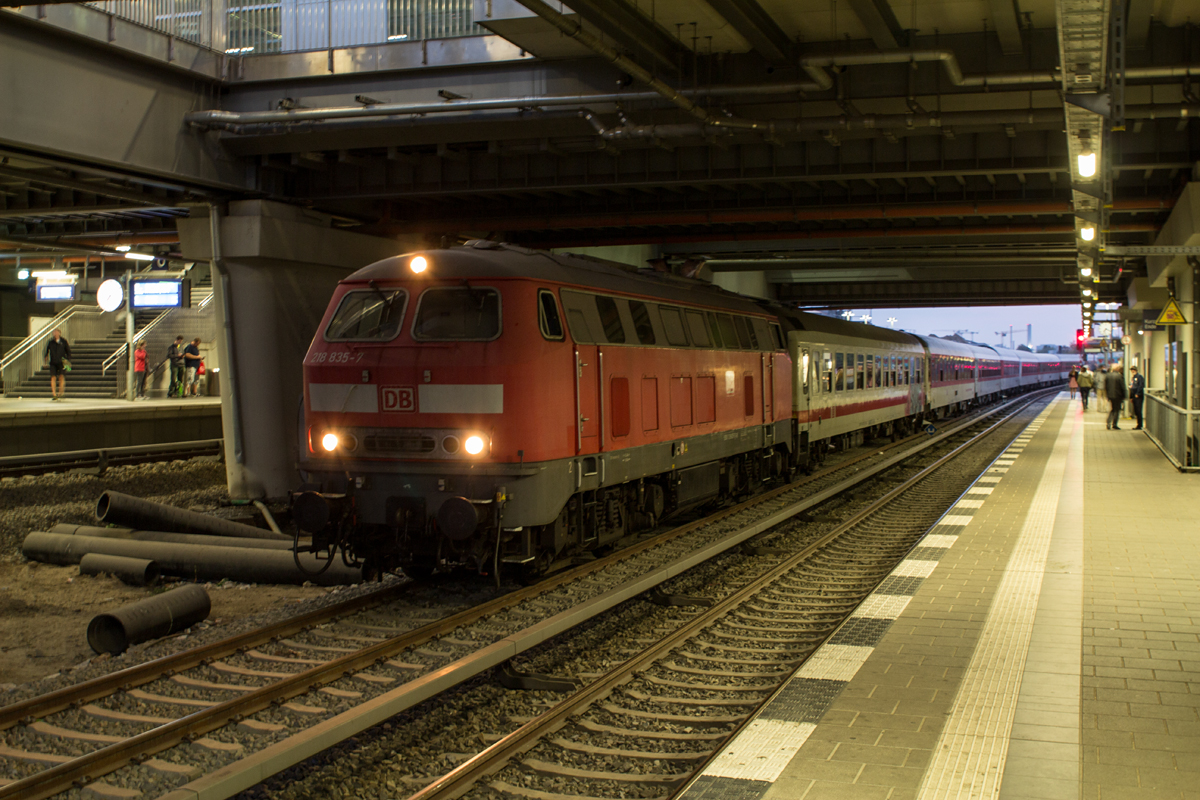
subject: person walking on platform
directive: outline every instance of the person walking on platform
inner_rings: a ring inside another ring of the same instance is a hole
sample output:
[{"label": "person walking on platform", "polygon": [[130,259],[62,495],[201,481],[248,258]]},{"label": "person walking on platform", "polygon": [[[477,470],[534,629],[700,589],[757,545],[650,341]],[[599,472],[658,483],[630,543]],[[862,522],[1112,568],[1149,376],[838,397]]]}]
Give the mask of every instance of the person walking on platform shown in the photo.
[{"label": "person walking on platform", "polygon": [[1144,377],[1140,375],[1136,367],[1131,367],[1131,377],[1129,387],[1129,398],[1131,406],[1131,414],[1136,422],[1135,430],[1143,430],[1143,407],[1145,383]]},{"label": "person walking on platform", "polygon": [[183,354],[186,364],[186,374],[184,392],[184,396],[189,395],[193,397],[197,396],[198,370],[202,360],[199,349],[201,339],[197,337],[184,349]]},{"label": "person walking on platform", "polygon": [[147,353],[144,341],[139,341],[134,352],[134,369],[136,384],[136,399],[145,399],[145,388],[147,365]]},{"label": "person walking on platform", "polygon": [[51,339],[47,341],[44,357],[45,363],[50,368],[52,400],[57,401],[65,395],[65,373],[70,367],[69,360],[71,356],[71,349],[68,341],[62,337],[61,330],[56,328],[52,333]]},{"label": "person walking on platform", "polygon": [[1088,411],[1089,396],[1093,386],[1094,378],[1093,373],[1089,370],[1085,364],[1080,370],[1077,377],[1077,381],[1080,393],[1083,411]]},{"label": "person walking on platform", "polygon": [[168,391],[168,397],[174,397],[183,393],[185,374],[185,367],[183,351],[183,344],[184,338],[180,335],[175,338],[174,343],[168,348],[168,356],[170,372],[170,383]]},{"label": "person walking on platform", "polygon": [[1072,368],[1069,374],[1069,381],[1070,399],[1074,399],[1078,388],[1078,369]]},{"label": "person walking on platform", "polygon": [[1109,368],[1105,381],[1105,393],[1110,406],[1107,429],[1120,430],[1118,424],[1122,405],[1127,395],[1127,390],[1121,370],[1119,366],[1114,365]]}]

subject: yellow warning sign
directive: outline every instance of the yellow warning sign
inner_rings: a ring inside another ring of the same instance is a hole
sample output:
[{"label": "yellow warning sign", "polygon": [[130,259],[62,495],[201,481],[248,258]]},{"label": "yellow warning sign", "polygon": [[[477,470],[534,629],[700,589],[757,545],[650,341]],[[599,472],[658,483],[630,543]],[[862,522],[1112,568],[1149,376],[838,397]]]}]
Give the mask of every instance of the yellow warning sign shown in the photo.
[{"label": "yellow warning sign", "polygon": [[1187,321],[1176,300],[1172,297],[1160,313],[1156,321],[1157,325],[1176,325],[1187,324]]}]

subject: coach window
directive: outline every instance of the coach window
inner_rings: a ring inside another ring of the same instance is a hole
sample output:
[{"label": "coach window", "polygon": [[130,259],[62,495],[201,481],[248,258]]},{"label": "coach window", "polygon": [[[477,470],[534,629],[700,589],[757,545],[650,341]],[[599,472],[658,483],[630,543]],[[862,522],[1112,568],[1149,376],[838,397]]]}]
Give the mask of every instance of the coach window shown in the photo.
[{"label": "coach window", "polygon": [[822,386],[821,388],[824,393],[829,393],[832,389],[832,375],[833,363],[832,356],[830,351],[824,351],[821,364],[822,374]]},{"label": "coach window", "polygon": [[548,340],[562,340],[564,336],[563,328],[556,301],[552,292],[548,290],[541,290],[538,295],[539,323],[542,336]]},{"label": "coach window", "polygon": [[844,391],[844,385],[845,355],[839,351],[835,354],[834,391]]},{"label": "coach window", "polygon": [[801,378],[801,388],[804,395],[809,394],[809,382],[810,354],[808,350],[803,350],[801,354],[800,374]]},{"label": "coach window", "polygon": [[904,359],[905,363],[904,380],[904,384],[907,385],[911,383],[911,367],[912,357],[907,357]]},{"label": "coach window", "polygon": [[326,341],[360,340],[365,341],[387,341],[396,337],[400,331],[408,297],[407,291],[399,289],[385,291],[375,289],[366,291],[352,291],[343,296],[338,308],[325,333]]},{"label": "coach window", "polygon": [[412,331],[413,339],[420,341],[489,341],[499,337],[501,330],[501,302],[499,292],[492,288],[469,287],[437,287],[427,289],[420,295]]},{"label": "coach window", "polygon": [[867,353],[866,358],[865,374],[866,388],[871,389],[875,388],[874,362],[877,357]]},{"label": "coach window", "polygon": [[697,347],[711,347],[712,344],[705,318],[703,313],[695,311],[686,311],[685,315],[687,323],[688,331],[692,340]]},{"label": "coach window", "polygon": [[781,350],[786,349],[782,330],[780,325],[772,322],[770,326],[774,334],[776,349]]},{"label": "coach window", "polygon": [[769,351],[773,349],[772,336],[767,324],[764,320],[755,317],[748,320],[750,325],[755,344],[755,348],[764,351]]},{"label": "coach window", "polygon": [[[741,316],[737,316],[732,318],[733,325],[736,330],[737,339],[742,349],[757,349],[757,345],[754,340],[753,332],[747,318]],[[721,315],[724,317],[728,315]]]},{"label": "coach window", "polygon": [[672,346],[686,347],[689,343],[685,332],[681,309],[665,306],[659,306],[660,316],[667,341]]},{"label": "coach window", "polygon": [[644,345],[653,345],[657,342],[648,310],[644,303],[630,300],[629,306],[634,325],[635,332],[640,343]]},{"label": "coach window", "polygon": [[851,353],[846,354],[845,388],[848,392],[855,389],[855,355]]},{"label": "coach window", "polygon": [[606,341],[610,343],[624,343],[626,338],[619,311],[616,301],[612,298],[599,295],[595,297],[596,306],[604,331]]},{"label": "coach window", "polygon": [[862,390],[866,388],[864,369],[864,354],[859,353],[857,357],[856,388]]},{"label": "coach window", "polygon": [[882,388],[883,384],[881,383],[882,375],[882,359],[880,355],[875,355],[875,365],[874,370],[875,386],[878,388]]}]

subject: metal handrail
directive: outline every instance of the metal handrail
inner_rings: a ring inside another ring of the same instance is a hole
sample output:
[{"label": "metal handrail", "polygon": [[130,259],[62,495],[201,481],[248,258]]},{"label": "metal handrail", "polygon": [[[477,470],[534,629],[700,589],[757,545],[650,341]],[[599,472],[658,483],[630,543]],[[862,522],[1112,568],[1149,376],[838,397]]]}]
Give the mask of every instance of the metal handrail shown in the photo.
[{"label": "metal handrail", "polygon": [[[1200,472],[1200,466],[1190,463],[1189,443],[1190,435],[1196,428],[1196,419],[1200,417],[1200,410],[1188,410],[1169,401],[1162,390],[1147,390],[1144,397],[1148,402],[1145,408],[1143,429],[1147,436],[1179,471],[1186,472]],[[1175,417],[1165,416],[1165,412],[1169,412]],[[1156,407],[1161,407],[1165,411],[1156,411]]]},{"label": "metal handrail", "polygon": [[[121,357],[125,355],[128,348],[128,343],[123,343],[108,357],[102,363],[102,375],[106,373],[108,368],[114,365]],[[147,334],[175,309],[167,309],[160,314],[142,329],[136,332],[136,337],[141,337]]]},{"label": "metal handrail", "polygon": [[0,360],[0,370],[7,368],[18,358],[27,353],[33,348],[40,344],[53,333],[54,329],[60,327],[71,317],[78,313],[83,314],[96,315],[105,313],[98,306],[87,304],[77,304],[70,307],[61,312],[37,332],[28,337]]}]

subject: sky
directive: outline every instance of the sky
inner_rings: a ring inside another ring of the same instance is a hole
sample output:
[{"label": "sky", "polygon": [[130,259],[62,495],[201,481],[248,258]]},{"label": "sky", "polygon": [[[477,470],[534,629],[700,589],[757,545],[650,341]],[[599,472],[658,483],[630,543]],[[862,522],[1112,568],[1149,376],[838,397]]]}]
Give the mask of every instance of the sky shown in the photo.
[{"label": "sky", "polygon": [[[1007,346],[1029,344],[1026,331],[1028,325],[1032,324],[1032,344],[1074,345],[1076,331],[1080,326],[1080,310],[1078,305],[1032,305],[1024,306],[940,308],[854,308],[852,320],[863,321],[864,314],[870,316],[870,324],[926,335],[946,336],[958,332],[966,339],[982,343]],[[1013,342],[1009,337],[1010,325],[1013,331]],[[895,318],[895,324],[889,323],[889,318]]]}]

